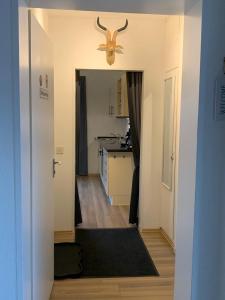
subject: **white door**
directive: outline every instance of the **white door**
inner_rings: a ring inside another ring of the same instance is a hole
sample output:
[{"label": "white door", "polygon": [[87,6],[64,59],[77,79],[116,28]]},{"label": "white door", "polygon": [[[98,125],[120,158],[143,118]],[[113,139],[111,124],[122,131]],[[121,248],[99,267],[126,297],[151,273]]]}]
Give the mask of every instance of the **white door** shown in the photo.
[{"label": "white door", "polygon": [[175,195],[176,179],[175,175],[176,169],[176,144],[177,113],[178,83],[178,71],[177,69],[167,73],[164,80],[164,107],[163,130],[163,153],[162,176],[162,221],[162,227],[172,241],[176,240],[174,231],[175,227]]},{"label": "white door", "polygon": [[52,288],[54,268],[54,220],[53,216],[54,212],[53,201],[53,167],[54,143],[54,134],[53,111],[54,107],[53,90],[53,72],[52,49],[51,44],[46,34],[40,26],[35,17],[30,14],[30,75],[31,107],[31,131],[32,135],[31,140],[32,147],[31,151],[32,155],[32,267],[33,276],[32,280],[33,284],[33,300],[48,300]]}]

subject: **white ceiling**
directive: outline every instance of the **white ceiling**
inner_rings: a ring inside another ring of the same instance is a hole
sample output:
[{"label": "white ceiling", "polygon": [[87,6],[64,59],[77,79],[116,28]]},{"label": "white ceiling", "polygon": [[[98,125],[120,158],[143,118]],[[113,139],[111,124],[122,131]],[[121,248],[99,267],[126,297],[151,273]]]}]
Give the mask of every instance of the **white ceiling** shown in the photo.
[{"label": "white ceiling", "polygon": [[184,8],[184,0],[30,0],[30,6],[33,7],[44,8],[59,9],[91,11],[96,11],[119,12],[131,13],[160,14],[167,14],[165,15],[174,14],[183,14]]}]

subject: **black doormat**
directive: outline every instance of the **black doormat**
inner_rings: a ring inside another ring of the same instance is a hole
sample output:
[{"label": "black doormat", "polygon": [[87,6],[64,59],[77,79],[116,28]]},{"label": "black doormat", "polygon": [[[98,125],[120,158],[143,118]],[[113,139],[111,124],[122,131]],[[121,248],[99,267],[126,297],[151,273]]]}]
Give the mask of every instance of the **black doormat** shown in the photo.
[{"label": "black doormat", "polygon": [[79,277],[83,270],[82,259],[82,251],[80,245],[76,243],[59,243],[54,245],[54,278],[57,279],[75,278]]},{"label": "black doormat", "polygon": [[76,229],[76,241],[81,245],[83,253],[83,272],[81,273],[81,277],[98,277],[102,278],[107,277],[126,277],[149,276],[160,276],[139,233],[136,228],[127,228],[123,229]]}]

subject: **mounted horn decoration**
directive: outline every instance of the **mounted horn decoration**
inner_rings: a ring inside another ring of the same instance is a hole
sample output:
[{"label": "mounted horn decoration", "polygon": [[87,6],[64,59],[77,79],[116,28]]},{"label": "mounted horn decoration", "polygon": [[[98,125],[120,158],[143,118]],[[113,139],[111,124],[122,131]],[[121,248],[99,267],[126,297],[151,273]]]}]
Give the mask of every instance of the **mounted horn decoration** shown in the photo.
[{"label": "mounted horn decoration", "polygon": [[106,33],[106,44],[100,44],[98,50],[102,51],[106,51],[106,56],[107,62],[110,66],[111,65],[115,62],[115,53],[120,53],[120,54],[124,53],[122,51],[123,47],[121,45],[117,45],[116,42],[117,34],[120,32],[124,31],[128,26],[128,22],[127,18],[126,21],[125,26],[122,27],[113,32],[113,36],[111,33],[106,27],[101,24],[100,25],[100,20],[98,16],[97,21],[97,26]]}]

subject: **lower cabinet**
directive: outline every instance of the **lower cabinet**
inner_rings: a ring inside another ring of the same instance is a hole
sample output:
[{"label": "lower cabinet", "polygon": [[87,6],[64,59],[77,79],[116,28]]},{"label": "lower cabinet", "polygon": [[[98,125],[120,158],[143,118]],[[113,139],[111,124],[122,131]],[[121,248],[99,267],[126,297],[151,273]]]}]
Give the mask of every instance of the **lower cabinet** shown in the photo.
[{"label": "lower cabinet", "polygon": [[102,163],[102,172],[101,177],[104,188],[109,200],[112,205],[129,205],[130,203],[131,192],[132,184],[132,180],[134,168],[133,156],[132,152],[107,152],[104,148],[103,152]]}]

